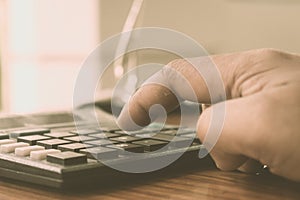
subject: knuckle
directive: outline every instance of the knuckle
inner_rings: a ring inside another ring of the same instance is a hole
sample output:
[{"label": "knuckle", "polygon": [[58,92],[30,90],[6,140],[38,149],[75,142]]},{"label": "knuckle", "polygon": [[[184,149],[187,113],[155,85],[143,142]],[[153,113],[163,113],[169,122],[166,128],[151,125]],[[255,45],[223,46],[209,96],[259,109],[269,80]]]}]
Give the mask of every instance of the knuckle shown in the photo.
[{"label": "knuckle", "polygon": [[171,72],[172,70],[174,74],[175,73],[183,75],[189,74],[189,72],[194,72],[194,67],[191,66],[193,66],[188,60],[184,59],[175,59],[167,64],[166,67],[162,68],[166,71],[164,72],[173,73]]},{"label": "knuckle", "polygon": [[180,80],[184,82],[186,81],[185,78],[190,74],[192,69],[190,64],[187,60],[183,59],[175,59],[167,64],[162,70],[162,76],[166,78],[166,80]]},{"label": "knuckle", "polygon": [[229,171],[236,170],[236,168],[232,166],[232,164],[220,161],[215,159],[215,164],[218,169],[222,171]]},{"label": "knuckle", "polygon": [[176,59],[174,60],[173,60],[167,64],[167,66],[172,68],[176,70],[180,69],[181,67],[187,64],[187,61],[184,59]]},{"label": "knuckle", "polygon": [[263,49],[259,49],[257,52],[257,54],[261,56],[265,59],[272,59],[284,56],[285,53],[276,49],[270,48],[261,48]]}]

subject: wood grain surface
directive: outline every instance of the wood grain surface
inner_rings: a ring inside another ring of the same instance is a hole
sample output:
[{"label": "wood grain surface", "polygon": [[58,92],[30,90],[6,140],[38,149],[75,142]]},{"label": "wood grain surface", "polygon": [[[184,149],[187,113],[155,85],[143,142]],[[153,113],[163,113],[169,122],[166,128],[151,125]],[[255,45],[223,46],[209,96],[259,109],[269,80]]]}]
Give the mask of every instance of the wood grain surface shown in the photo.
[{"label": "wood grain surface", "polygon": [[268,173],[257,175],[251,175],[238,172],[224,172],[217,170],[214,166],[210,166],[195,170],[194,169],[184,173],[177,173],[174,170],[159,176],[148,178],[144,180],[140,179],[134,179],[115,185],[87,187],[83,185],[80,189],[63,191],[27,184],[14,182],[0,178],[0,200],[51,200],[56,199],[71,200],[120,199],[180,199],[184,200],[191,199],[252,199],[258,200],[261,199],[300,199],[300,184],[286,180]]}]

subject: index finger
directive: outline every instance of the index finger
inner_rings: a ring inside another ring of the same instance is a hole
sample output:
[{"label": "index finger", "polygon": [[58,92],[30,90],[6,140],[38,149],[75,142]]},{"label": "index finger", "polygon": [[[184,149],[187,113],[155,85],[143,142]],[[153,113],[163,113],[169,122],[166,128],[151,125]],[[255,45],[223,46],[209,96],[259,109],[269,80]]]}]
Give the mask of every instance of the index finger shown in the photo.
[{"label": "index finger", "polygon": [[[222,78],[213,61],[213,57],[200,57],[202,58],[184,59],[179,59],[170,63],[145,82],[142,87],[132,96],[130,100],[123,109],[118,119],[118,124],[123,128],[129,130],[137,129],[141,126],[146,126],[151,122],[151,118],[157,117],[154,111],[154,115],[150,116],[150,111],[153,105],[160,105],[169,113],[178,107],[180,102],[184,100],[187,100],[195,102],[208,103],[214,103],[225,100],[226,96]],[[208,84],[211,88],[207,87]],[[211,95],[212,92],[214,96]]]}]

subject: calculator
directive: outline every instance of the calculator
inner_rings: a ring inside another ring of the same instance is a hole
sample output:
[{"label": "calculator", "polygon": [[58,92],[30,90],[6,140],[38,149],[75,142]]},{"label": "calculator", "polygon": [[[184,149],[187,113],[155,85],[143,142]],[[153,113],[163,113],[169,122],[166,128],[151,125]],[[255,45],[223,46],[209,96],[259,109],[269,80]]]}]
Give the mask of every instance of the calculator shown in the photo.
[{"label": "calculator", "polygon": [[[106,122],[101,125],[80,120],[81,116],[77,116],[76,124],[74,121],[74,114],[71,112],[61,112],[6,116],[0,118],[0,176],[10,179],[56,188],[70,188],[78,186],[82,187],[92,184],[104,184],[108,181],[117,181],[122,177],[128,177],[135,176],[140,173],[155,173],[150,170],[147,172],[142,171],[130,172],[133,166],[145,166],[145,163],[162,163],[167,160],[174,159],[174,163],[170,163],[167,165],[173,165],[181,161],[183,165],[190,165],[194,163],[207,162],[198,158],[198,153],[201,148],[204,148],[196,136],[195,130],[188,128],[171,125],[165,125],[161,127],[151,126],[139,131],[126,132],[120,129],[114,122],[114,118],[108,113],[97,107],[96,115]],[[172,140],[172,145],[168,147],[167,146]],[[129,169],[129,171],[121,170],[122,169]],[[133,154],[136,156],[126,156]]]}]

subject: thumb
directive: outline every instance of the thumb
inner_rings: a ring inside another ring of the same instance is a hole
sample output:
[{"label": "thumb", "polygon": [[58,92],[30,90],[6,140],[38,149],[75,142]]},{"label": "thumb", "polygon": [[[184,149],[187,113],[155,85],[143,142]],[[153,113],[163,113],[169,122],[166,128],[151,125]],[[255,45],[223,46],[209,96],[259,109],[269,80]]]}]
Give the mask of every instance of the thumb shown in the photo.
[{"label": "thumb", "polygon": [[[197,133],[204,146],[212,145],[211,152],[209,152],[214,160],[218,168],[225,170],[235,170],[246,164],[249,159],[259,160],[260,144],[263,143],[261,134],[258,131],[258,127],[257,123],[262,103],[258,104],[254,103],[261,97],[258,95],[250,95],[252,96],[237,99],[233,99],[228,101],[219,103],[211,106],[203,111],[199,118],[197,128]],[[215,117],[212,115],[219,114],[214,110],[219,110],[221,106],[225,107],[225,116],[223,122],[215,122],[211,120]],[[219,134],[213,131],[217,130],[214,126],[221,124],[223,125]],[[211,135],[219,135],[213,142]]]}]

